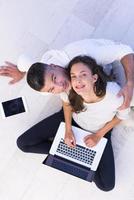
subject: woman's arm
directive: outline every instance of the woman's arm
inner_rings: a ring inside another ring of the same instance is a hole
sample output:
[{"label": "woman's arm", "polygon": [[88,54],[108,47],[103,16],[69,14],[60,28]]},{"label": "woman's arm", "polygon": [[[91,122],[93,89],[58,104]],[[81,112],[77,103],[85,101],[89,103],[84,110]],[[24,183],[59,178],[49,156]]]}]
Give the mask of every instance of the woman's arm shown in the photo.
[{"label": "woman's arm", "polygon": [[64,139],[66,144],[70,147],[74,147],[76,144],[75,138],[72,130],[72,109],[69,103],[64,102],[62,103],[63,105],[64,114],[65,122],[65,130],[66,128],[65,133],[65,137]]},{"label": "woman's arm", "polygon": [[110,130],[122,121],[122,120],[118,118],[115,116],[110,122],[106,123],[106,125],[95,133],[90,135],[87,135],[84,139],[84,143],[85,141],[86,146],[91,147],[95,146],[104,135]]},{"label": "woman's arm", "polygon": [[63,101],[62,102],[63,107],[65,122],[66,130],[70,131],[72,128],[72,124],[71,126],[72,122],[72,109],[69,103],[67,103]]}]

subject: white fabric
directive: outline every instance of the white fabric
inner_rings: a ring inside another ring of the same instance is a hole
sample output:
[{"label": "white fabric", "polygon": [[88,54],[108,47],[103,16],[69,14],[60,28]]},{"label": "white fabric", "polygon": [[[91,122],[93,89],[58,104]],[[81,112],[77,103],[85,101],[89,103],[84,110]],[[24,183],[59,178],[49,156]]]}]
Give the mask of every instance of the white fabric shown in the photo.
[{"label": "white fabric", "polygon": [[19,70],[24,72],[28,71],[28,70],[33,63],[37,62],[38,61],[28,55],[24,54],[21,54],[18,59],[17,64],[17,66]]},{"label": "white fabric", "polygon": [[[61,50],[51,50],[46,52],[42,57],[41,62],[43,62],[49,64],[56,64],[65,67],[72,58],[76,56],[85,54],[94,58],[97,62],[99,64],[105,65],[113,62],[117,60],[120,61],[124,56],[128,54],[133,53],[133,51],[129,46],[119,43],[114,42],[110,40],[98,39],[87,39],[79,41],[70,44],[66,46]],[[20,71],[28,71],[28,70],[32,63],[32,62],[31,58],[29,63],[29,61],[27,62],[28,58],[25,59],[25,57],[23,54],[24,58],[24,62],[22,61],[22,57],[19,58],[21,58],[18,63],[18,67]],[[33,63],[35,62],[34,60]],[[20,61],[21,59],[21,63]]]},{"label": "white fabric", "polygon": [[47,51],[42,57],[41,62],[48,64],[54,64],[64,67],[68,64],[70,60],[68,56],[64,51],[60,50],[49,50],[51,51]]},{"label": "white fabric", "polygon": [[[101,128],[108,122],[112,120],[115,115],[120,119],[122,119],[123,120],[128,118],[130,109],[129,108],[124,110],[119,111],[118,108],[122,105],[123,101],[123,97],[117,97],[117,93],[118,93],[120,89],[119,85],[116,84],[118,83],[110,82],[107,85],[106,94],[104,98],[100,101],[95,103],[84,103],[85,107],[86,107],[86,111],[78,113],[73,113],[73,118],[76,123],[84,129],[93,132],[95,132]],[[67,98],[68,98],[66,93],[62,93],[61,97],[64,102],[68,102]]]},{"label": "white fabric", "polygon": [[64,50],[67,54],[70,60],[71,59],[78,55],[84,54],[92,57],[96,60],[98,64],[106,65],[118,60],[119,61],[126,55],[132,53],[134,53],[132,49],[127,45],[122,44],[118,42],[110,41],[112,40],[100,39],[86,39],[84,40],[78,41],[68,45],[64,48]]}]

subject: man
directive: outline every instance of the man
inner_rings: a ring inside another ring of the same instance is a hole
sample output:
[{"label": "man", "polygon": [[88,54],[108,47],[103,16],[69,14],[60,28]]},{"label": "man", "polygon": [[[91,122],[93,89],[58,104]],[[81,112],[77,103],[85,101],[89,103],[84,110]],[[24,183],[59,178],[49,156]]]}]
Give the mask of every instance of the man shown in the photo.
[{"label": "man", "polygon": [[52,93],[56,94],[69,91],[68,90],[70,85],[69,77],[66,69],[62,67],[52,64],[48,65],[43,63],[34,63],[29,69],[27,73],[27,82],[31,88],[32,88],[35,90],[46,93]]},{"label": "man", "polygon": [[[99,64],[106,65],[114,62],[115,61],[120,61],[124,68],[126,76],[126,80],[123,84],[123,78],[120,82],[120,85],[124,85],[120,91],[118,95],[124,95],[124,102],[120,109],[124,109],[128,107],[130,103],[132,97],[134,84],[134,57],[133,50],[129,46],[113,42],[109,40],[96,39],[86,39],[81,41],[75,42],[66,46],[62,51],[52,50],[45,53],[42,58],[41,63],[36,63],[32,65],[28,71],[27,78],[28,84],[34,89],[46,93],[60,93],[68,90],[70,83],[67,76],[65,67],[73,57],[83,54],[93,57],[97,62]],[[54,130],[58,129],[59,124],[64,118],[62,111],[61,111],[43,120],[31,128],[19,137],[17,141],[17,144],[20,149],[25,152],[43,153],[48,153],[51,146],[51,141],[48,139],[55,136]],[[10,83],[12,84],[20,80],[24,77],[26,69],[22,64],[18,64],[18,68],[14,64],[7,62],[7,65],[2,67],[4,68],[0,70],[0,75],[5,75],[13,78]],[[120,74],[120,70],[117,77],[118,80]],[[119,67],[115,66],[114,71]],[[23,72],[21,71],[23,66]]]},{"label": "man", "polygon": [[[65,67],[73,57],[84,54],[92,57],[96,60],[98,64],[107,65],[112,63],[115,61],[120,61],[124,68],[126,76],[126,81],[125,83],[124,76],[120,74],[120,70],[118,70],[119,66],[113,67],[117,77],[117,81],[118,83],[119,76],[123,76],[123,78],[120,77],[120,83],[119,83],[122,87],[118,95],[124,95],[124,102],[120,109],[123,109],[128,107],[132,98],[134,83],[134,56],[133,51],[130,47],[126,45],[113,42],[114,41],[99,39],[86,39],[84,40],[78,41],[70,44],[64,47],[63,50],[51,50],[45,53],[42,58],[41,62],[49,65],[46,70],[45,83],[39,91],[44,92],[59,93],[65,91],[69,85],[69,81],[66,75],[66,71],[62,68]],[[7,65],[2,67],[4,68],[0,70],[0,75],[12,77],[14,79],[9,82],[12,84],[18,81],[24,77],[25,73],[24,71],[28,71],[29,66],[25,67],[19,62],[18,69],[13,63],[6,62]],[[33,78],[33,76],[37,77],[39,73],[38,72],[39,68],[38,67],[38,63],[36,63],[36,67],[34,67],[34,74],[30,68],[27,78],[28,82],[33,89],[35,89],[34,83],[30,82]],[[41,64],[39,64],[40,68],[41,70]],[[35,70],[37,66],[38,70]],[[106,71],[107,69],[109,67],[106,67]],[[53,80],[52,77],[50,77],[53,76]]]}]

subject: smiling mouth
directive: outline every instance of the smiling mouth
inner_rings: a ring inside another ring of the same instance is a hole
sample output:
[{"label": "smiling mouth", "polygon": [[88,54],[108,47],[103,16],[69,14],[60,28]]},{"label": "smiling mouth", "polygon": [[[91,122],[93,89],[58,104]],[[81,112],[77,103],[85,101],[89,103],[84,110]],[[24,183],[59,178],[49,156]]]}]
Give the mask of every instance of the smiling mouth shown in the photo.
[{"label": "smiling mouth", "polygon": [[85,86],[86,85],[82,85],[74,87],[78,90],[80,90],[84,88]]}]

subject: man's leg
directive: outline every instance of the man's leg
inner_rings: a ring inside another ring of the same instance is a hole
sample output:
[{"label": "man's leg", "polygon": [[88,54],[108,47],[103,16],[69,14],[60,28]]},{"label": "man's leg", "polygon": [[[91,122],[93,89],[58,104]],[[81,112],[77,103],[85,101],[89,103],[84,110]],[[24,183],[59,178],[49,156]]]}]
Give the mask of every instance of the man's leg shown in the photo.
[{"label": "man's leg", "polygon": [[[112,146],[110,136],[108,137],[108,141],[103,154],[99,165],[97,171],[96,170],[94,181],[98,188],[104,191],[109,191],[113,189],[115,185],[115,170],[114,159]],[[107,133],[108,135],[110,134],[108,133]]]},{"label": "man's leg", "polygon": [[17,139],[17,145],[22,151],[26,152],[37,153],[46,154],[48,153],[52,143],[49,139],[49,138],[54,137],[61,121],[64,121],[64,117],[62,109],[61,111],[43,120],[37,124],[32,127],[23,134]]}]

